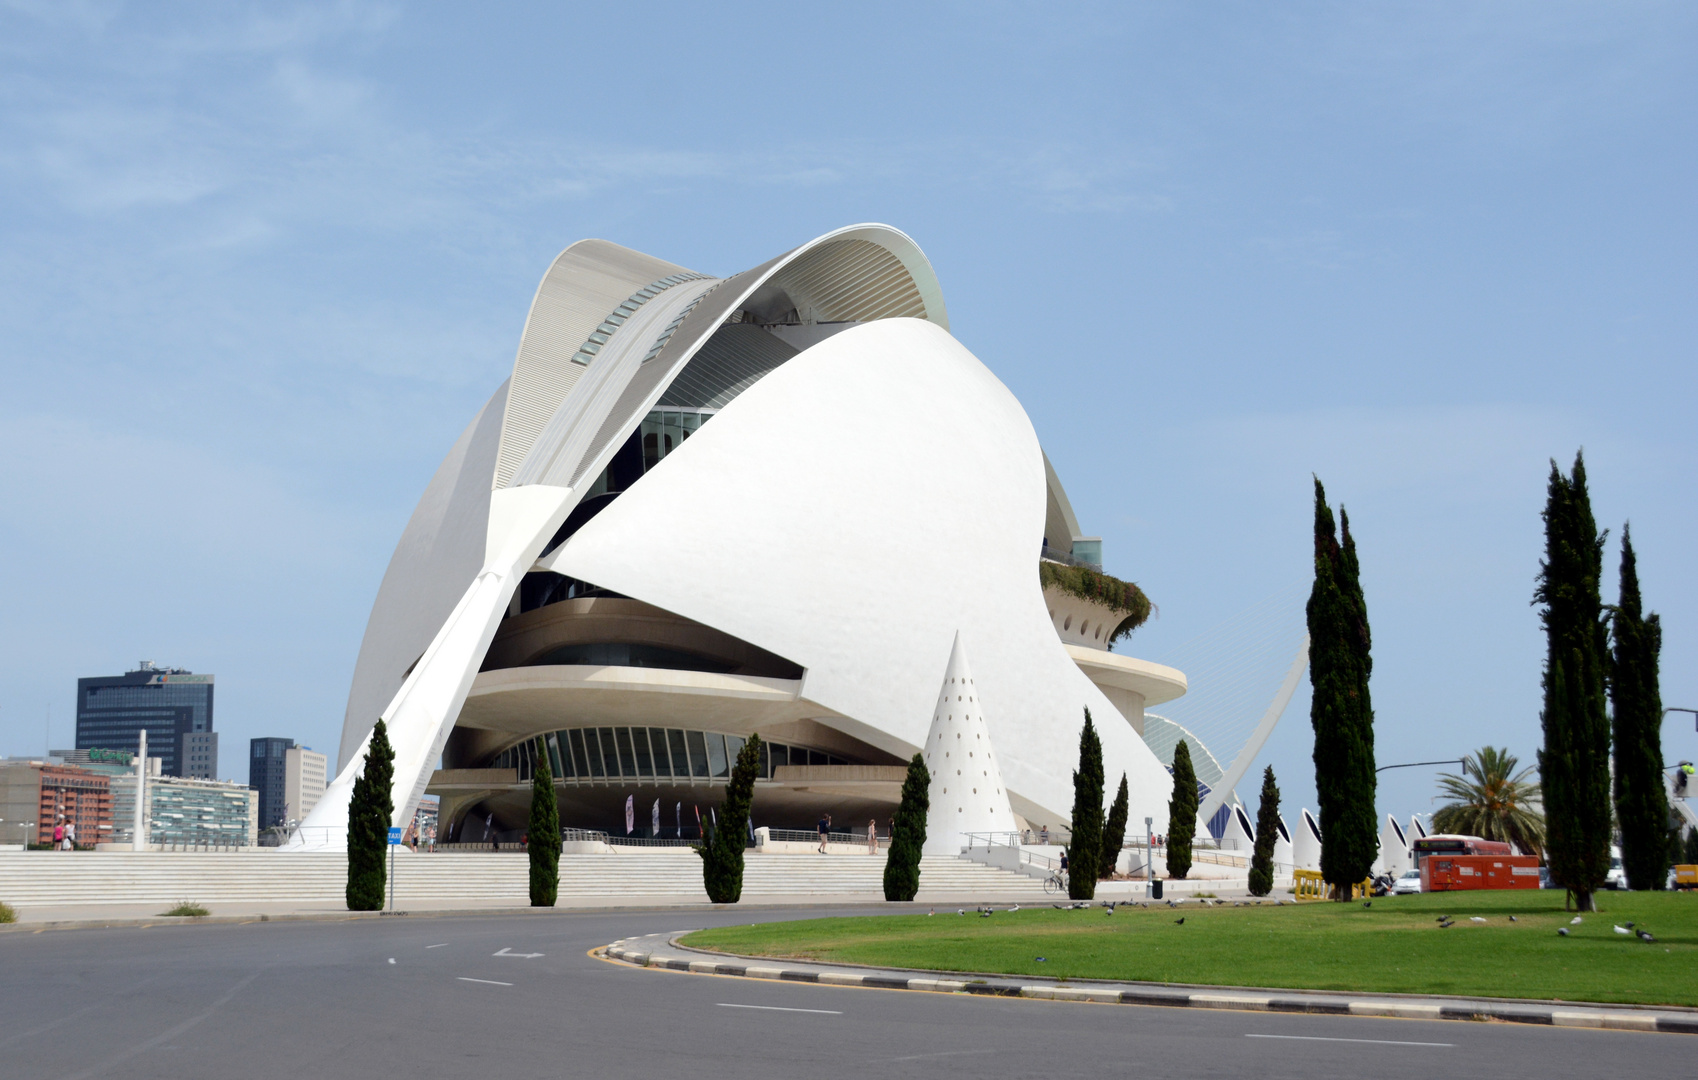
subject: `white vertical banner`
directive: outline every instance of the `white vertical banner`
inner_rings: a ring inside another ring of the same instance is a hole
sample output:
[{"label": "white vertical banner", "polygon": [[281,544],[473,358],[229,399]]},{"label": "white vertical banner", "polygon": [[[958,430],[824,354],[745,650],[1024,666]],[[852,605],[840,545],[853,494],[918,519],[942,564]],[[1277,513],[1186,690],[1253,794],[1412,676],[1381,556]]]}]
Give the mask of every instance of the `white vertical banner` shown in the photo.
[{"label": "white vertical banner", "polygon": [[660,801],[657,797],[652,806],[651,823],[651,837],[658,838],[660,830]]},{"label": "white vertical banner", "polygon": [[625,806],[625,816],[626,832],[629,836],[634,830],[634,796],[628,794]]}]

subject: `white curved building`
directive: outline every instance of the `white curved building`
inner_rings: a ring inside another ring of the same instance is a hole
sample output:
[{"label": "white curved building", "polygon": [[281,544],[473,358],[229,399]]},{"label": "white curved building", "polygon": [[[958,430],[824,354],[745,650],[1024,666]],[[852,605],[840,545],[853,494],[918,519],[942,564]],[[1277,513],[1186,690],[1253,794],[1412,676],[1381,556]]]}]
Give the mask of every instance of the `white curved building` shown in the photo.
[{"label": "white curved building", "polygon": [[623,831],[626,797],[645,810],[660,801],[663,837],[719,801],[729,762],[752,732],[772,747],[754,802],[755,824],[807,828],[822,811],[856,826],[895,809],[904,763],[923,746],[958,628],[969,635],[984,712],[1019,826],[1065,822],[1083,708],[1097,716],[1109,774],[1129,774],[1134,816],[1165,821],[1170,779],[1141,737],[1144,707],[1185,693],[1182,673],[1108,651],[1149,609],[1137,588],[1099,574],[1100,543],[1085,536],[1021,406],[991,372],[950,335],[941,289],[919,247],[894,228],[865,224],[830,233],[745,272],[719,279],[596,239],[573,244],[554,261],[536,292],[512,372],[454,444],[407,526],[380,587],[356,666],[341,743],[340,773],[302,830],[308,843],[345,844],[348,797],[375,719],[384,717],[396,750],[395,824],[406,822],[426,789],[442,797],[442,834],[469,839],[524,827],[535,738],[545,738],[565,825]]}]

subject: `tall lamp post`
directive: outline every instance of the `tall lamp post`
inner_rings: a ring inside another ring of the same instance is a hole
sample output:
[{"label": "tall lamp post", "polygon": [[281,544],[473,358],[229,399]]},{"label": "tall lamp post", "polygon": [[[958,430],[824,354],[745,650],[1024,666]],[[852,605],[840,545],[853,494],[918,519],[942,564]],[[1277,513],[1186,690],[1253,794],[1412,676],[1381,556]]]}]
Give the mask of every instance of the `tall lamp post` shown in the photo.
[{"label": "tall lamp post", "polygon": [[1153,887],[1153,870],[1154,848],[1153,841],[1153,817],[1146,817],[1145,821],[1146,827],[1146,836],[1147,852],[1146,863],[1147,899]]}]

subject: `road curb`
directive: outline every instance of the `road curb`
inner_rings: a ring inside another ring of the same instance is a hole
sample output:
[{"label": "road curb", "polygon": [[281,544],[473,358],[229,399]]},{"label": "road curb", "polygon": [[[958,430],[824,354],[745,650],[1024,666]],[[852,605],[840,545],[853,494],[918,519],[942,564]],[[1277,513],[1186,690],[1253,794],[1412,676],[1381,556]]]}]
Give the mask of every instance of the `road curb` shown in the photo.
[{"label": "road curb", "polygon": [[1201,1008],[1383,1018],[1509,1023],[1568,1028],[1585,1028],[1698,1035],[1698,1017],[1668,1015],[1629,1006],[1613,1006],[1592,1011],[1566,1003],[1547,1007],[1516,1003],[1495,1004],[1439,998],[1418,1001],[1408,994],[1393,1000],[1311,996],[1301,991],[1245,992],[1234,987],[1204,991],[1147,985],[1124,988],[1031,983],[1002,979],[955,979],[940,977],[911,977],[903,971],[820,971],[774,965],[770,960],[737,957],[742,963],[701,960],[628,945],[628,940],[607,945],[601,952],[606,958],[635,966],[691,973],[812,983],[822,985],[1012,997],[1071,1002],[1178,1008]]}]

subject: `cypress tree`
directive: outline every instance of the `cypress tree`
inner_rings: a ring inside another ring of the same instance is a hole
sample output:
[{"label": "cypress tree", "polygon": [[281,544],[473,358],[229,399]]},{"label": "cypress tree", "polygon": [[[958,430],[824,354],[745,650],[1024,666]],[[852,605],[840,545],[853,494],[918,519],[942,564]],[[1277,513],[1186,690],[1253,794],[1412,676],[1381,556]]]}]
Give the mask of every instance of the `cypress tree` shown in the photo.
[{"label": "cypress tree", "polygon": [[530,878],[530,902],[532,907],[552,907],[556,904],[559,876],[559,861],[562,845],[556,796],[545,738],[535,740],[533,787],[527,834]]},{"label": "cypress tree", "polygon": [[1075,796],[1072,814],[1072,831],[1068,850],[1070,899],[1088,900],[1093,898],[1097,879],[1095,872],[1100,862],[1104,822],[1103,801],[1105,781],[1102,748],[1090,714],[1086,707],[1080,743],[1079,767],[1074,773]]},{"label": "cypress tree", "polygon": [[1315,478],[1315,578],[1306,611],[1310,640],[1311,712],[1322,845],[1321,872],[1338,899],[1348,899],[1351,887],[1367,877],[1377,853],[1373,716],[1369,686],[1372,668],[1370,631],[1359,576],[1359,563],[1347,516],[1341,506],[1342,545],[1320,481]]},{"label": "cypress tree", "polygon": [[347,909],[381,911],[385,901],[384,861],[393,806],[392,797],[394,753],[387,738],[386,725],[380,718],[374,726],[360,776],[355,780],[349,806],[348,875],[345,896]]},{"label": "cypress tree", "polygon": [[694,850],[703,858],[704,886],[713,903],[737,903],[740,899],[744,866],[744,856],[754,781],[759,772],[761,741],[757,735],[751,735],[738,754],[718,816],[717,825],[709,839]]},{"label": "cypress tree", "polygon": [[1613,663],[1610,682],[1614,752],[1614,799],[1625,874],[1631,890],[1662,890],[1665,886],[1669,867],[1667,834],[1669,810],[1664,782],[1661,740],[1662,711],[1658,670],[1661,640],[1660,621],[1656,614],[1644,615],[1629,528],[1624,526],[1618,603],[1612,613]]},{"label": "cypress tree", "polygon": [[1534,596],[1547,637],[1547,655],[1543,676],[1544,705],[1541,716],[1544,739],[1539,761],[1547,830],[1547,859],[1553,880],[1568,891],[1579,911],[1595,911],[1594,894],[1606,878],[1610,864],[1611,818],[1609,774],[1609,724],[1605,709],[1607,648],[1606,627],[1599,592],[1605,535],[1598,533],[1589,503],[1583,455],[1577,454],[1571,478],[1563,476],[1553,459],[1544,518],[1547,545]]},{"label": "cypress tree", "polygon": [[1172,776],[1173,786],[1169,804],[1169,828],[1166,863],[1169,876],[1181,880],[1185,879],[1192,864],[1192,852],[1199,804],[1198,785],[1187,742],[1181,739],[1175,748]]},{"label": "cypress tree", "polygon": [[902,788],[900,803],[892,819],[891,838],[883,880],[884,895],[887,901],[912,901],[918,891],[921,854],[925,842],[931,778],[921,754],[916,753],[910,761]]},{"label": "cypress tree", "polygon": [[1249,891],[1256,896],[1266,896],[1272,891],[1274,882],[1274,855],[1279,826],[1278,818],[1280,794],[1272,767],[1268,766],[1265,770],[1257,819],[1253,853],[1249,873]]},{"label": "cypress tree", "polygon": [[1120,852],[1123,848],[1129,811],[1129,792],[1127,778],[1124,772],[1116,796],[1108,813],[1104,831],[1098,875],[1099,879],[1107,879],[1113,876]]},{"label": "cypress tree", "polygon": [[1687,864],[1698,864],[1698,829],[1686,831],[1684,846],[1684,856],[1682,861]]}]

